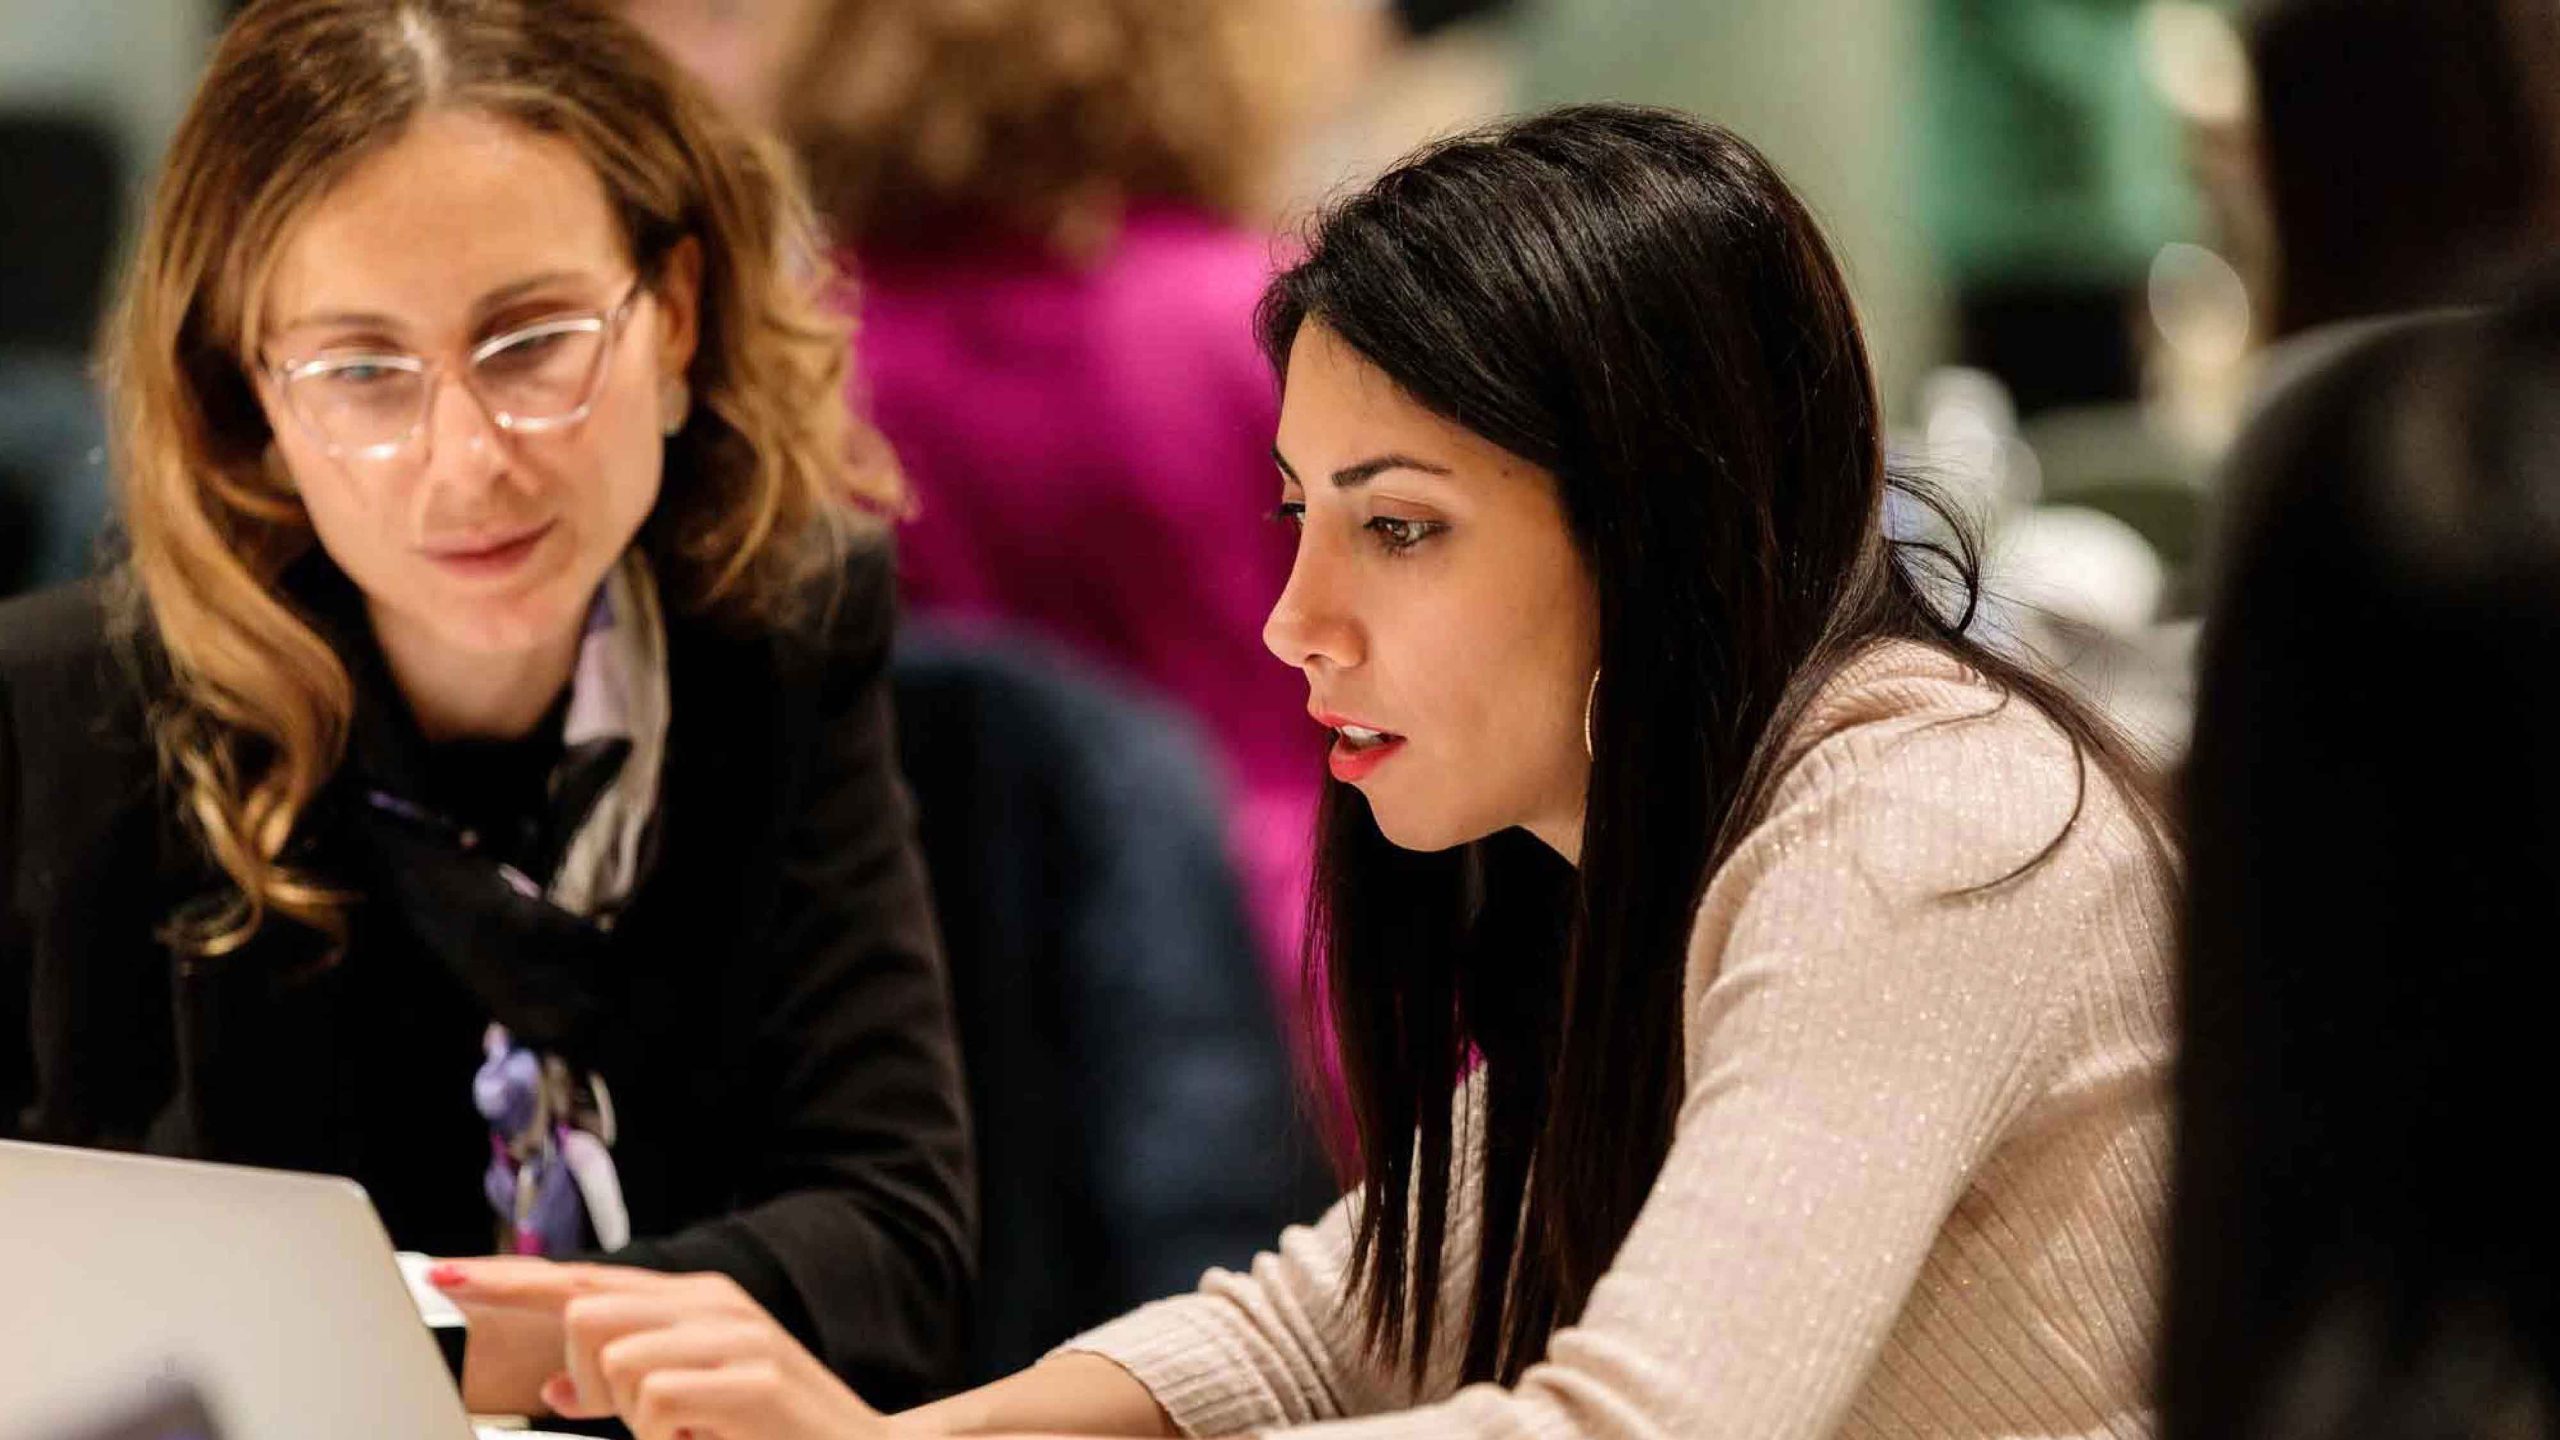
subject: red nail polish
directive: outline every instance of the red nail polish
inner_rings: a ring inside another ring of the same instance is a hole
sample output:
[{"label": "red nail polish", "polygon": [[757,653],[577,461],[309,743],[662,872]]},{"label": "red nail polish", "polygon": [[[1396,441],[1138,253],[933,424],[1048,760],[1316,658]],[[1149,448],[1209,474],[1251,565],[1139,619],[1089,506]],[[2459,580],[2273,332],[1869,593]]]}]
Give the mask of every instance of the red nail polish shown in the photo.
[{"label": "red nail polish", "polygon": [[431,1266],[425,1274],[429,1283],[441,1288],[450,1288],[466,1283],[467,1277],[462,1267],[451,1263],[444,1263]]}]

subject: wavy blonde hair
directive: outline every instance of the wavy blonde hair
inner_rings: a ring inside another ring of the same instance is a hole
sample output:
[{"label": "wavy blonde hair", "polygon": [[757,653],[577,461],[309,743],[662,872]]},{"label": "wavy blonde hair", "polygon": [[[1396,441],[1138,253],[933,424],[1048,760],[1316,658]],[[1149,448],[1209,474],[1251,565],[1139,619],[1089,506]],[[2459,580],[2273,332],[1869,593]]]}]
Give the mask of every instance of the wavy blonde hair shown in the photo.
[{"label": "wavy blonde hair", "polygon": [[1301,18],[1293,0],[825,0],[783,82],[778,123],[806,166],[820,209],[842,240],[857,243],[912,241],[954,224],[993,224],[1071,252],[1087,252],[1106,240],[1123,202],[1139,195],[1187,201],[1241,219],[1251,215],[1300,105],[1302,87],[1284,63]]},{"label": "wavy blonde hair", "polygon": [[619,18],[579,0],[257,0],[227,30],[175,135],[105,345],[118,483],[130,554],[121,572],[129,619],[166,658],[171,683],[153,712],[155,739],[188,821],[236,891],[220,911],[175,921],[173,939],[200,956],[236,950],[273,914],[342,936],[345,898],[289,862],[296,822],[341,762],[355,694],[342,659],[277,588],[284,569],[316,543],[308,518],[282,477],[252,380],[261,290],[286,232],[316,199],[431,110],[470,108],[573,143],[599,175],[640,273],[655,281],[669,249],[690,238],[701,250],[700,342],[686,376],[699,403],[669,447],[666,486],[642,536],[671,608],[789,624],[857,536],[856,498],[894,504],[895,470],[859,464],[842,399],[847,335],[825,300],[812,219],[786,161],[730,124]]}]

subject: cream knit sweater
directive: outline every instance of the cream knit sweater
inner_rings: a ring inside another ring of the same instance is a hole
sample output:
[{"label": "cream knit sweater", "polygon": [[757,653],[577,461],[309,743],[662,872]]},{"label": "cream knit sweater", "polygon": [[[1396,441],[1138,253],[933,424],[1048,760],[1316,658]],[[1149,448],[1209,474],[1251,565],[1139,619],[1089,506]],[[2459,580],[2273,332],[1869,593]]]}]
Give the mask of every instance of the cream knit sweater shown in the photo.
[{"label": "cream knit sweater", "polygon": [[[2170,896],[2123,798],[2093,767],[2075,825],[2076,763],[2059,731],[1937,651],[1897,643],[1864,655],[1822,695],[1768,817],[1712,880],[1695,921],[1684,1000],[1687,1091],[1673,1147],[1635,1226],[1580,1317],[1513,1388],[1453,1383],[1460,1323],[1419,1391],[1365,1356],[1343,1289],[1352,1221],[1344,1204],[1237,1275],[1213,1270],[1195,1293],[1153,1304],[1070,1343],[1128,1368],[1191,1435],[1305,1426],[1308,1440],[1461,1437],[2142,1436],[2152,1431],[2147,1385],[2168,1174]],[[1471,1176],[1460,1176],[1447,1274],[1470,1271]],[[2070,826],[2058,851],[2017,880],[1965,897],[2039,852]]]}]

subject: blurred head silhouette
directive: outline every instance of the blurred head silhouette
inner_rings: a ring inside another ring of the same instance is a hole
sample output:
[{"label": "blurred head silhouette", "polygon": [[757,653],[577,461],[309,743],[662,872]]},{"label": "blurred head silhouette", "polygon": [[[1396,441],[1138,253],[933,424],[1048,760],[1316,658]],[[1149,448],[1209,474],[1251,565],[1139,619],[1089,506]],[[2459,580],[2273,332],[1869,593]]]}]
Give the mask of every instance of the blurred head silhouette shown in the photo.
[{"label": "blurred head silhouette", "polygon": [[2551,1435],[2560,1242],[2540,1176],[2550,1080],[2544,1068],[2560,921],[2560,754],[2546,740],[2560,701],[2560,292],[2547,291],[2484,317],[2403,324],[2364,341],[2281,397],[2235,455],[2235,523],[2205,654],[2187,795],[2191,870],[2185,941],[2179,1168],[2164,1368],[2164,1433],[2172,1437]]},{"label": "blurred head silhouette", "polygon": [[1300,0],[783,0],[751,6],[706,6],[695,0],[621,0],[621,10],[738,115],[783,137],[800,158],[835,239],[854,245],[927,244],[994,234],[1085,255],[1107,244],[1129,201],[1168,199],[1243,218],[1265,208],[1270,174],[1302,108],[1309,78],[1292,62],[1310,32]]}]

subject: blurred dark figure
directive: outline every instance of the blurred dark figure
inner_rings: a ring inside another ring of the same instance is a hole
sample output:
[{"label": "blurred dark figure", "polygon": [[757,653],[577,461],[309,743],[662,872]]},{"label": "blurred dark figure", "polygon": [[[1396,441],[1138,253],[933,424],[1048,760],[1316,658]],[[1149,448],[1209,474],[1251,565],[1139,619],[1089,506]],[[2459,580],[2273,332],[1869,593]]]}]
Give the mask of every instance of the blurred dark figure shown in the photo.
[{"label": "blurred dark figure", "polygon": [[2236,452],[2229,565],[2207,636],[2188,790],[2191,886],[2186,919],[2178,1165],[2163,1363],[2165,1440],[2491,1437],[2560,1435],[2560,1229],[2547,1182],[2552,1016],[2560,1004],[2560,753],[2548,740],[2560,706],[2560,296],[2547,290],[2513,309],[2401,323],[2366,336],[2275,399]]},{"label": "blurred dark figure", "polygon": [[8,257],[6,284],[0,284],[0,339],[9,345],[86,352],[97,322],[118,224],[122,166],[112,138],[101,124],[68,112],[0,110],[0,254]]},{"label": "blurred dark figure", "polygon": [[1220,846],[1222,817],[1201,737],[1175,711],[1119,693],[1051,648],[1016,637],[938,635],[925,626],[902,636],[894,672],[902,764],[919,806],[920,834],[949,955],[981,1173],[981,1266],[965,1378],[980,1383],[1028,1366],[1062,1340],[1147,1301],[1191,1289],[1210,1265],[1241,1268],[1285,1225],[1316,1215],[1334,1196],[1313,1131],[1301,1125],[1281,1030],[1253,966],[1248,912]]},{"label": "blurred dark figure", "polygon": [[87,376],[87,360],[121,219],[122,161],[110,132],[96,120],[70,111],[0,110],[0,595],[75,578],[85,571],[107,507],[101,410]]},{"label": "blurred dark figure", "polygon": [[30,571],[36,547],[38,503],[41,493],[36,483],[21,472],[5,464],[0,464],[0,595],[21,587]]},{"label": "blurred dark figure", "polygon": [[2272,330],[2279,339],[2319,326],[2397,312],[2480,302],[2512,286],[2560,237],[2560,7],[2521,0],[2265,0],[2249,12],[2248,34],[2262,127],[2261,165],[2280,269]]}]

